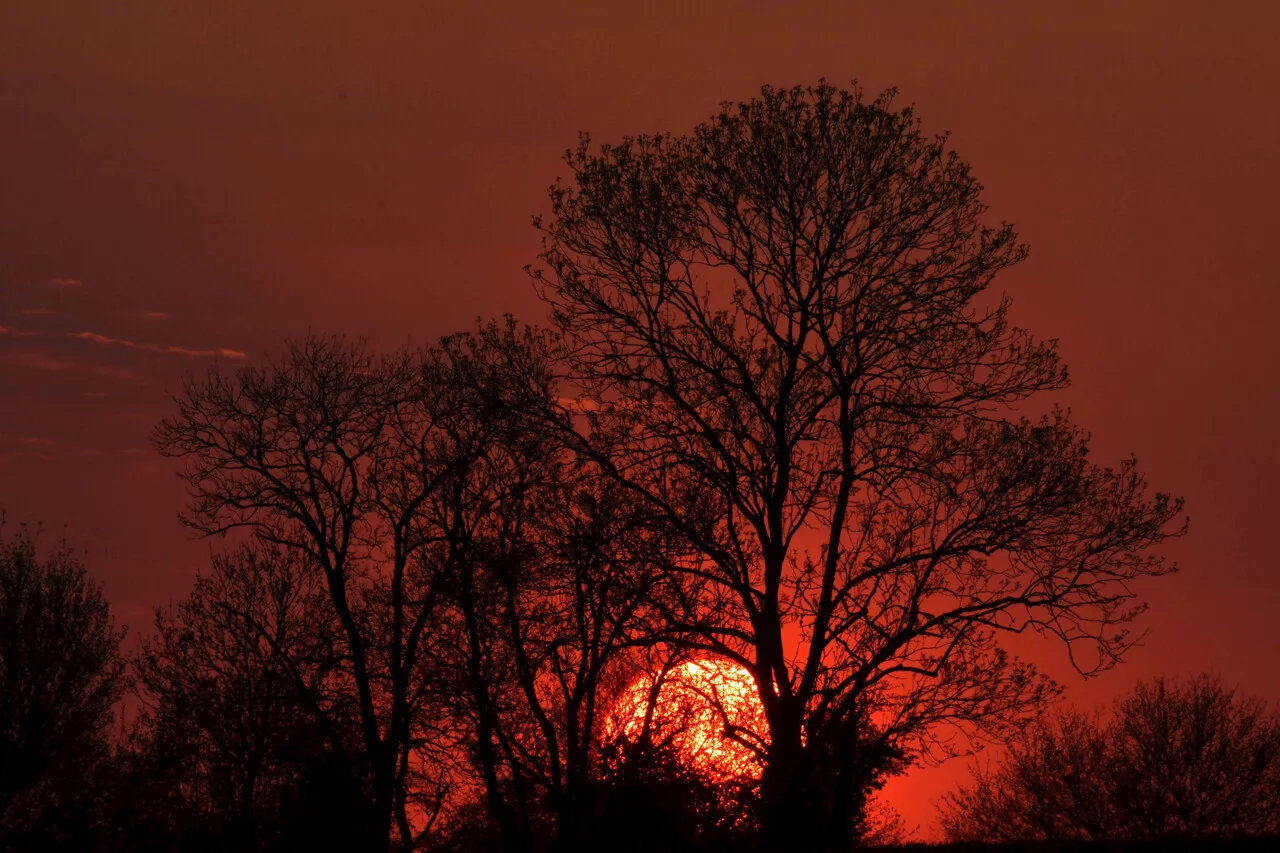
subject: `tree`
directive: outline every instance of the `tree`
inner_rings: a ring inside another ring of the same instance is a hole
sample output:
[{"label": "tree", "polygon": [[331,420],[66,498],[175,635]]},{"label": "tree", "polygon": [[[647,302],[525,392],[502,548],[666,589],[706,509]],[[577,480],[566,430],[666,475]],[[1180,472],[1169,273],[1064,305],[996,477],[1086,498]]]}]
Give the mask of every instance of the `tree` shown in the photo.
[{"label": "tree", "polygon": [[574,426],[568,441],[680,531],[697,554],[667,572],[684,605],[668,614],[671,641],[742,664],[755,677],[769,726],[762,786],[765,825],[775,845],[838,845],[856,830],[858,793],[901,762],[947,754],[944,730],[998,733],[1043,702],[1051,687],[996,643],[999,633],[1031,630],[1062,638],[1079,668],[1092,671],[1115,663],[1134,640],[1125,627],[1138,612],[1132,582],[1173,568],[1145,551],[1174,533],[1182,502],[1148,491],[1132,459],[1111,470],[1089,462],[1088,437],[1059,410],[1031,420],[1018,414],[1027,399],[1068,384],[1055,347],[1009,324],[1009,300],[985,294],[996,275],[1026,257],[1010,226],[985,227],[979,185],[943,137],[926,137],[911,109],[895,110],[891,92],[872,100],[824,84],[763,94],[720,113],[685,136],[643,136],[594,149],[587,138],[566,156],[573,181],[552,187],[539,265],[530,271],[563,339],[563,380],[573,393],[553,416]]},{"label": "tree", "polygon": [[84,806],[85,782],[110,753],[110,729],[114,709],[128,684],[118,646],[126,630],[115,626],[100,587],[89,578],[84,565],[65,543],[41,558],[34,535],[23,527],[14,538],[0,538],[0,836],[17,845],[49,844],[55,838],[66,839]]},{"label": "tree", "polygon": [[1010,744],[1007,753],[996,767],[973,767],[973,783],[945,796],[939,805],[942,826],[950,841],[1016,841],[1082,838],[1093,840],[1119,839],[1224,838],[1270,835],[1280,832],[1280,715],[1255,699],[1239,698],[1216,677],[1202,676],[1183,683],[1159,678],[1140,684],[1115,704],[1109,717],[1067,709],[1047,716]]},{"label": "tree", "polygon": [[949,839],[974,841],[984,838],[1004,840],[1086,838],[1100,840],[1113,838],[1117,835],[1112,799],[1104,781],[1113,776],[1112,757],[1104,731],[1096,717],[1069,709],[1038,719],[1032,728],[1012,742],[1005,766],[991,773],[979,766],[973,768],[975,785],[944,796],[939,806],[943,828]]},{"label": "tree", "polygon": [[183,458],[192,501],[182,521],[207,536],[242,528],[303,558],[322,574],[361,734],[360,769],[367,779],[374,813],[368,849],[387,849],[393,824],[406,844],[413,839],[402,795],[414,723],[433,680],[424,648],[440,590],[433,536],[417,527],[414,509],[449,465],[433,456],[437,431],[435,364],[422,353],[378,359],[362,346],[330,338],[311,338],[292,346],[279,361],[227,375],[215,367],[203,380],[191,378],[178,401],[178,413],[157,426],[153,442],[163,454]]},{"label": "tree", "polygon": [[351,793],[340,820],[313,813],[304,816],[309,822],[325,822],[330,842],[342,836],[334,831],[361,826],[362,778],[352,770],[352,734],[359,731],[344,695],[329,695],[338,670],[331,619],[325,607],[319,578],[297,555],[251,542],[226,555],[215,555],[211,571],[198,577],[190,595],[175,608],[157,610],[154,634],[145,641],[134,660],[143,708],[132,749],[140,778],[149,772],[163,788],[156,810],[184,819],[186,831],[218,849],[294,849],[290,829],[309,778],[325,767],[343,771],[335,781]]},{"label": "tree", "polygon": [[[447,595],[466,545],[465,527],[477,518],[477,505],[487,494],[473,482],[504,425],[489,387],[478,385],[485,341],[504,337],[514,358],[535,349],[513,345],[518,333],[510,323],[503,330],[494,325],[480,336],[456,335],[435,348],[374,357],[363,344],[316,336],[291,345],[280,359],[228,375],[215,366],[204,379],[190,379],[178,401],[178,412],[157,426],[153,442],[162,453],[183,459],[191,500],[183,522],[206,536],[243,528],[301,558],[321,574],[331,617],[335,622],[350,704],[361,731],[360,754],[374,810],[369,849],[386,849],[392,825],[405,849],[420,840],[410,820],[411,777],[448,771],[449,722],[430,712],[445,684],[436,649]],[[537,386],[546,379],[536,362],[508,362],[507,382]],[[441,788],[430,784],[415,786],[418,792]]]},{"label": "tree", "polygon": [[1120,704],[1116,714],[1115,766],[1122,771],[1116,793],[1119,804],[1133,827],[1127,832],[1138,837],[1225,837],[1280,834],[1280,715],[1257,698],[1237,697],[1235,690],[1226,688],[1217,676],[1204,676],[1182,683],[1159,678],[1138,685]]},{"label": "tree", "polygon": [[[552,388],[545,380],[530,384],[520,377],[549,374],[547,338],[534,332],[519,333],[510,325],[484,328],[478,336],[445,341],[462,384],[487,401],[485,418],[457,423],[456,439],[482,448],[455,488],[438,490],[419,508],[427,524],[450,531],[457,554],[446,595],[446,615],[438,622],[440,665],[452,680],[452,712],[466,725],[465,743],[489,813],[507,850],[535,847],[549,839],[563,849],[581,844],[596,772],[600,720],[617,682],[631,675],[632,654],[646,636],[647,601],[657,574],[655,565],[670,553],[669,538],[649,524],[651,513],[637,511],[636,501],[566,447],[558,434],[528,412],[545,410]],[[527,407],[530,392],[537,394],[538,405]]]}]

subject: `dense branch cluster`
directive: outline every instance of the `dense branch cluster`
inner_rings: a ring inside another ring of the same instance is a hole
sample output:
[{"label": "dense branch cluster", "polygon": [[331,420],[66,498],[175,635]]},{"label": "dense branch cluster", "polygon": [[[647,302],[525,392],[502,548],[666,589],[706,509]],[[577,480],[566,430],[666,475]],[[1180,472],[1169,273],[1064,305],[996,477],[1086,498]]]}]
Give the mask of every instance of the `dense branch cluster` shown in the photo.
[{"label": "dense branch cluster", "polygon": [[975,767],[973,783],[946,797],[940,805],[942,826],[953,841],[1012,841],[1082,839],[1097,841],[1121,839],[1154,840],[1272,836],[1280,832],[1280,716],[1255,699],[1240,697],[1214,676],[1179,682],[1158,678],[1141,684],[1117,702],[1109,715],[1065,709],[1043,719],[1012,743],[1006,756],[995,766]]},{"label": "dense branch cluster", "polygon": [[118,648],[124,632],[114,625],[100,587],[89,579],[82,561],[64,542],[42,556],[35,531],[22,527],[15,536],[7,536],[0,511],[0,843],[12,849],[34,849],[43,841],[72,842],[94,821],[93,771],[108,753],[108,737],[115,707],[127,688],[126,666]]}]

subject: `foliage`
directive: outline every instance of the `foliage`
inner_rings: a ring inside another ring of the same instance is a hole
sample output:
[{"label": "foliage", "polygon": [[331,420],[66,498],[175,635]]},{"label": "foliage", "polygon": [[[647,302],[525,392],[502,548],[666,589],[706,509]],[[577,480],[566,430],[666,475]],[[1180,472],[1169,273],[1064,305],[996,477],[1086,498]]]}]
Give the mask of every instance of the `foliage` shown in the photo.
[{"label": "foliage", "polygon": [[945,797],[939,806],[943,828],[951,840],[1120,839],[1230,838],[1280,834],[1280,715],[1255,699],[1239,698],[1216,677],[1203,676],[1181,683],[1159,678],[1141,684],[1115,704],[1109,716],[1065,710],[1046,717],[1012,744],[1002,762],[994,767],[975,767],[973,783]]},{"label": "foliage", "polygon": [[81,560],[64,542],[42,558],[34,534],[24,527],[14,537],[0,538],[0,838],[16,846],[77,845],[93,828],[95,805],[93,788],[86,785],[110,755],[110,731],[116,705],[127,686],[126,670],[118,649],[125,630],[115,626],[99,585],[91,581]]}]

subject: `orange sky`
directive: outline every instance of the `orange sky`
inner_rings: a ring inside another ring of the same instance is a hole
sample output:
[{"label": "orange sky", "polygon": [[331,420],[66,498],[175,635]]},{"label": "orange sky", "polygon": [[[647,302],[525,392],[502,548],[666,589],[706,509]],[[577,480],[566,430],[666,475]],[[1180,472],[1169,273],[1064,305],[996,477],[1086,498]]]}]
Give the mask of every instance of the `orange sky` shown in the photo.
[{"label": "orange sky", "polygon": [[[545,2],[67,2],[0,3],[0,496],[12,519],[40,520],[84,549],[124,621],[143,629],[152,606],[182,595],[211,546],[189,541],[173,519],[182,489],[145,441],[183,371],[258,355],[308,328],[363,334],[382,345],[429,340],[495,311],[542,319],[521,269],[538,247],[530,222],[580,128],[605,141],[630,132],[688,129],[724,100],[750,97],[759,86],[859,79],[870,91],[896,84],[934,130],[946,129],[985,185],[994,216],[1012,220],[1032,247],[1031,259],[1001,282],[1015,298],[1016,321],[1061,342],[1076,384],[1062,399],[1094,434],[1100,460],[1137,452],[1155,485],[1187,495],[1192,532],[1172,549],[1185,571],[1148,584],[1150,641],[1121,670],[1083,684],[1052,648],[1029,649],[1082,702],[1102,700],[1146,675],[1216,669],[1248,691],[1278,700],[1280,576],[1271,535],[1277,510],[1280,337],[1274,230],[1280,222],[1279,6],[1270,2],[981,3]],[[961,764],[896,782],[889,794],[927,836],[933,797],[964,769]]]}]

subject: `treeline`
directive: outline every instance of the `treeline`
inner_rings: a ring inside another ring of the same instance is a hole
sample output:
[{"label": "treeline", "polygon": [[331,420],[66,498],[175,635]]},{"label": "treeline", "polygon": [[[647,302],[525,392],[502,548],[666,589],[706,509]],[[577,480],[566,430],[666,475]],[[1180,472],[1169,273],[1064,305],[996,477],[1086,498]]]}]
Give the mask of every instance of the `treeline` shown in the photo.
[{"label": "treeline", "polygon": [[[754,767],[743,767],[740,778],[703,772],[678,749],[682,720],[653,713],[662,676],[624,720],[616,717],[615,699],[646,674],[673,672],[682,658],[658,654],[635,627],[644,617],[633,575],[611,579],[592,565],[606,554],[627,566],[626,548],[659,547],[618,522],[619,508],[578,482],[555,532],[518,536],[524,547],[538,540],[547,551],[520,555],[539,569],[503,583],[499,564],[477,559],[439,583],[403,713],[412,720],[401,739],[392,740],[391,629],[390,588],[374,577],[352,597],[355,619],[370,630],[373,705],[380,741],[393,743],[390,817],[382,814],[359,689],[337,617],[316,567],[258,538],[215,558],[184,602],[157,612],[154,628],[135,653],[124,657],[103,596],[69,548],[41,558],[27,530],[4,542],[0,559],[0,626],[3,739],[0,744],[0,837],[4,849],[163,850],[431,849],[446,850],[561,848],[606,844],[622,849],[701,849],[744,841]],[[498,546],[472,528],[470,548]],[[626,734],[643,714],[643,737]]]},{"label": "treeline", "polygon": [[[157,613],[153,634],[126,660],[99,589],[65,544],[41,558],[28,530],[0,542],[0,823],[3,850],[246,850],[365,849],[370,790],[344,742],[360,739],[354,721],[316,714],[316,687],[303,688],[296,679],[302,662],[327,677],[341,669],[313,573],[280,549],[254,543],[216,558],[181,605]],[[1154,680],[1140,684],[1106,711],[1048,710],[1009,742],[999,761],[973,767],[973,782],[944,797],[938,807],[948,850],[1221,849],[1249,849],[1244,840],[1280,838],[1280,714],[1256,699],[1240,698],[1214,676],[1185,681]],[[598,691],[597,699],[614,706],[599,715],[590,781],[577,790],[577,844],[636,850],[753,849],[752,792],[758,769],[719,761],[711,768],[688,750],[687,737],[702,721],[654,706],[660,684],[642,654],[626,658],[639,681]],[[486,775],[499,776],[475,747],[485,723],[465,712],[433,726],[430,764],[407,770],[402,794],[417,849],[454,851],[506,848],[516,840],[502,837]],[[520,815],[530,847],[565,846],[562,813],[544,788],[526,795]],[[872,813],[861,828],[863,844],[892,843],[903,836],[900,820]],[[134,723],[122,725],[123,708],[134,708]],[[471,675],[461,670],[443,684],[455,685]],[[458,712],[469,700],[455,695],[449,703]],[[707,690],[700,679],[677,690]]]},{"label": "treeline", "polygon": [[[1133,643],[1134,581],[1173,570],[1150,549],[1182,531],[1180,500],[1149,490],[1132,459],[1110,469],[1090,461],[1087,435],[1060,410],[1029,420],[1018,407],[1068,383],[1055,346],[1011,325],[1008,300],[986,294],[994,277],[1026,256],[1011,226],[985,226],[979,185],[944,138],[925,136],[911,110],[824,85],[762,92],[682,136],[644,136],[567,153],[571,179],[553,187],[533,284],[551,312],[547,331],[497,321],[426,347],[381,354],[342,338],[310,336],[255,366],[190,378],[153,437],[157,450],[178,461],[189,495],[181,517],[195,534],[233,538],[185,603],[163,613],[133,667],[144,708],[123,763],[139,838],[180,847],[533,850],[757,845],[771,849],[836,850],[875,836],[872,795],[888,776],[1018,732],[1057,692],[1049,681],[1000,646],[1001,635],[1032,630],[1061,640],[1084,672],[1113,666]],[[738,773],[708,773],[687,755],[680,713],[656,713],[664,683],[698,661],[741,668],[753,680],[758,722],[742,725],[738,699],[705,684],[688,686],[724,721],[718,734],[747,756]],[[618,697],[638,684],[651,685],[639,726],[616,719]]]}]

